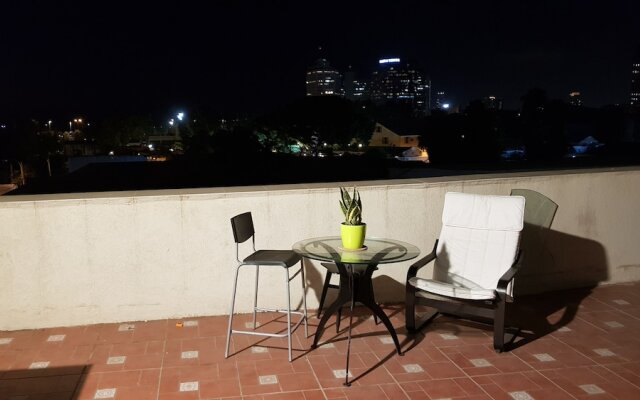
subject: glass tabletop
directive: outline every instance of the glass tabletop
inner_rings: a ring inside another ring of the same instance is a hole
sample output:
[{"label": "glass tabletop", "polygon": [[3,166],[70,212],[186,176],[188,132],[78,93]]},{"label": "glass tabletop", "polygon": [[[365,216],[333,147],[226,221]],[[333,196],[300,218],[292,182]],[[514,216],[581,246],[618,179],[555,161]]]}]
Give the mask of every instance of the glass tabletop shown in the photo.
[{"label": "glass tabletop", "polygon": [[341,238],[338,236],[322,237],[306,239],[298,242],[293,245],[293,251],[304,257],[322,261],[335,262],[347,264],[379,264],[400,262],[412,259],[416,257],[420,254],[420,250],[415,246],[408,243],[397,240],[381,238],[365,238],[365,248],[360,250],[346,250],[342,248]]}]

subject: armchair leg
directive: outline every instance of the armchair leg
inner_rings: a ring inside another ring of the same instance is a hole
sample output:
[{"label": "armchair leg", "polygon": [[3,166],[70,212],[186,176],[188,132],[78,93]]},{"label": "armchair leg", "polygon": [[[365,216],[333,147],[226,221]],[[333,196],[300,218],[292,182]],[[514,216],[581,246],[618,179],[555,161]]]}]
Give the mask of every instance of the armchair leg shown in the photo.
[{"label": "armchair leg", "polygon": [[416,319],[416,314],[415,310],[416,302],[416,298],[415,294],[416,290],[413,286],[407,284],[406,294],[405,309],[405,323],[408,333],[414,333],[420,330],[428,323],[436,317],[440,313],[436,308],[431,312],[425,315],[418,321]]},{"label": "armchair leg", "polygon": [[411,285],[407,284],[406,292],[405,311],[405,322],[406,328],[408,332],[415,332],[416,328],[415,317],[415,289]]},{"label": "armchair leg", "polygon": [[505,299],[499,299],[499,300],[494,311],[494,348],[496,352],[500,353],[504,350],[505,338],[505,317],[506,303]]}]

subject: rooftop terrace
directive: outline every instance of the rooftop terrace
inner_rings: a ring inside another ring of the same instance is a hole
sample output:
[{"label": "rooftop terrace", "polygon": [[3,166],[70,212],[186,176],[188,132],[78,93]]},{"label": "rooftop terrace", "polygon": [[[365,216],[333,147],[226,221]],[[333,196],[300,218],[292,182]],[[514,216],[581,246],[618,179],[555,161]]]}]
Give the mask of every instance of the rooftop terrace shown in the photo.
[{"label": "rooftop terrace", "polygon": [[[328,183],[249,187],[0,197],[0,377],[0,400],[114,399],[434,399],[459,398],[524,400],[588,398],[640,399],[640,246],[636,245],[640,227],[640,168],[620,168],[358,182],[369,235],[398,239],[416,245],[427,255],[439,233],[444,194],[448,191],[508,195],[513,188],[537,190],[559,205],[552,227],[539,238],[538,251],[528,252],[515,286],[516,300],[510,310],[510,320],[525,331],[510,353],[498,354],[492,351],[491,330],[480,325],[442,317],[417,336],[408,337],[404,329],[404,282],[410,261],[381,267],[374,278],[375,295],[398,330],[405,356],[396,355],[384,329],[363,313],[356,326],[351,358],[352,388],[343,387],[346,333],[326,329],[321,347],[310,352],[311,338],[304,338],[302,328],[295,333],[294,361],[288,364],[285,340],[234,335],[232,357],[224,359],[225,332],[235,254],[229,218],[243,211],[253,212],[258,248],[287,248],[303,238],[334,235],[342,218],[337,203],[337,185]],[[305,261],[308,307],[317,307],[325,271],[317,262]],[[261,276],[261,297],[272,307],[283,307],[280,278]],[[264,329],[283,330],[284,320],[265,313],[260,319]],[[252,290],[238,293],[237,311],[247,313],[252,303]],[[299,300],[303,289],[294,284],[291,298]],[[319,320],[311,317],[310,335]]]}]

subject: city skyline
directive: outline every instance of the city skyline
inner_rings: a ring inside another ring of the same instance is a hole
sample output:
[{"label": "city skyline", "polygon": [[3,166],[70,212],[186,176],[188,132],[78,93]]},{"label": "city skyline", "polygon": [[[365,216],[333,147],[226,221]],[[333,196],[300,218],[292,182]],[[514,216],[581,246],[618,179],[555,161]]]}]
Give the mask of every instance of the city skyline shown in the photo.
[{"label": "city skyline", "polygon": [[612,1],[607,9],[596,3],[572,1],[513,4],[498,1],[484,6],[464,1],[441,4],[418,4],[407,1],[381,5],[354,1],[344,5],[327,1],[325,9],[285,1],[202,4],[190,3],[166,6],[146,2],[133,4],[118,2],[100,5],[68,1],[61,4],[36,3],[1,5],[6,21],[2,26],[0,77],[0,116],[95,115],[159,112],[204,107],[222,113],[257,113],[270,111],[305,95],[305,73],[319,56],[318,47],[335,68],[344,72],[351,66],[357,77],[368,78],[380,58],[391,57],[414,60],[431,80],[433,91],[445,91],[453,103],[464,106],[471,100],[493,95],[503,99],[505,108],[518,108],[521,96],[532,87],[541,87],[553,98],[567,99],[569,92],[581,91],[583,105],[597,107],[608,104],[628,104],[632,61],[640,40],[640,26],[632,17],[640,14],[640,5],[631,1]]}]

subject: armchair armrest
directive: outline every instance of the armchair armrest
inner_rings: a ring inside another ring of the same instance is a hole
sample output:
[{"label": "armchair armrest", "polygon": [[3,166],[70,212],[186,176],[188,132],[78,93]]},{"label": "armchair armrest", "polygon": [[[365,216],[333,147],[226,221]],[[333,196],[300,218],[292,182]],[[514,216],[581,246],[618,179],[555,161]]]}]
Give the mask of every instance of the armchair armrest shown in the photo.
[{"label": "armchair armrest", "polygon": [[419,260],[412,264],[409,269],[407,275],[407,281],[412,278],[416,276],[419,269],[420,269],[432,261],[436,259],[436,251],[438,243],[438,240],[436,240],[431,253]]},{"label": "armchair armrest", "polygon": [[515,275],[519,270],[521,266],[521,262],[524,257],[522,255],[522,250],[519,250],[515,259],[512,265],[503,275],[499,280],[496,290],[500,297],[505,297],[507,292],[508,285],[513,279]]}]

